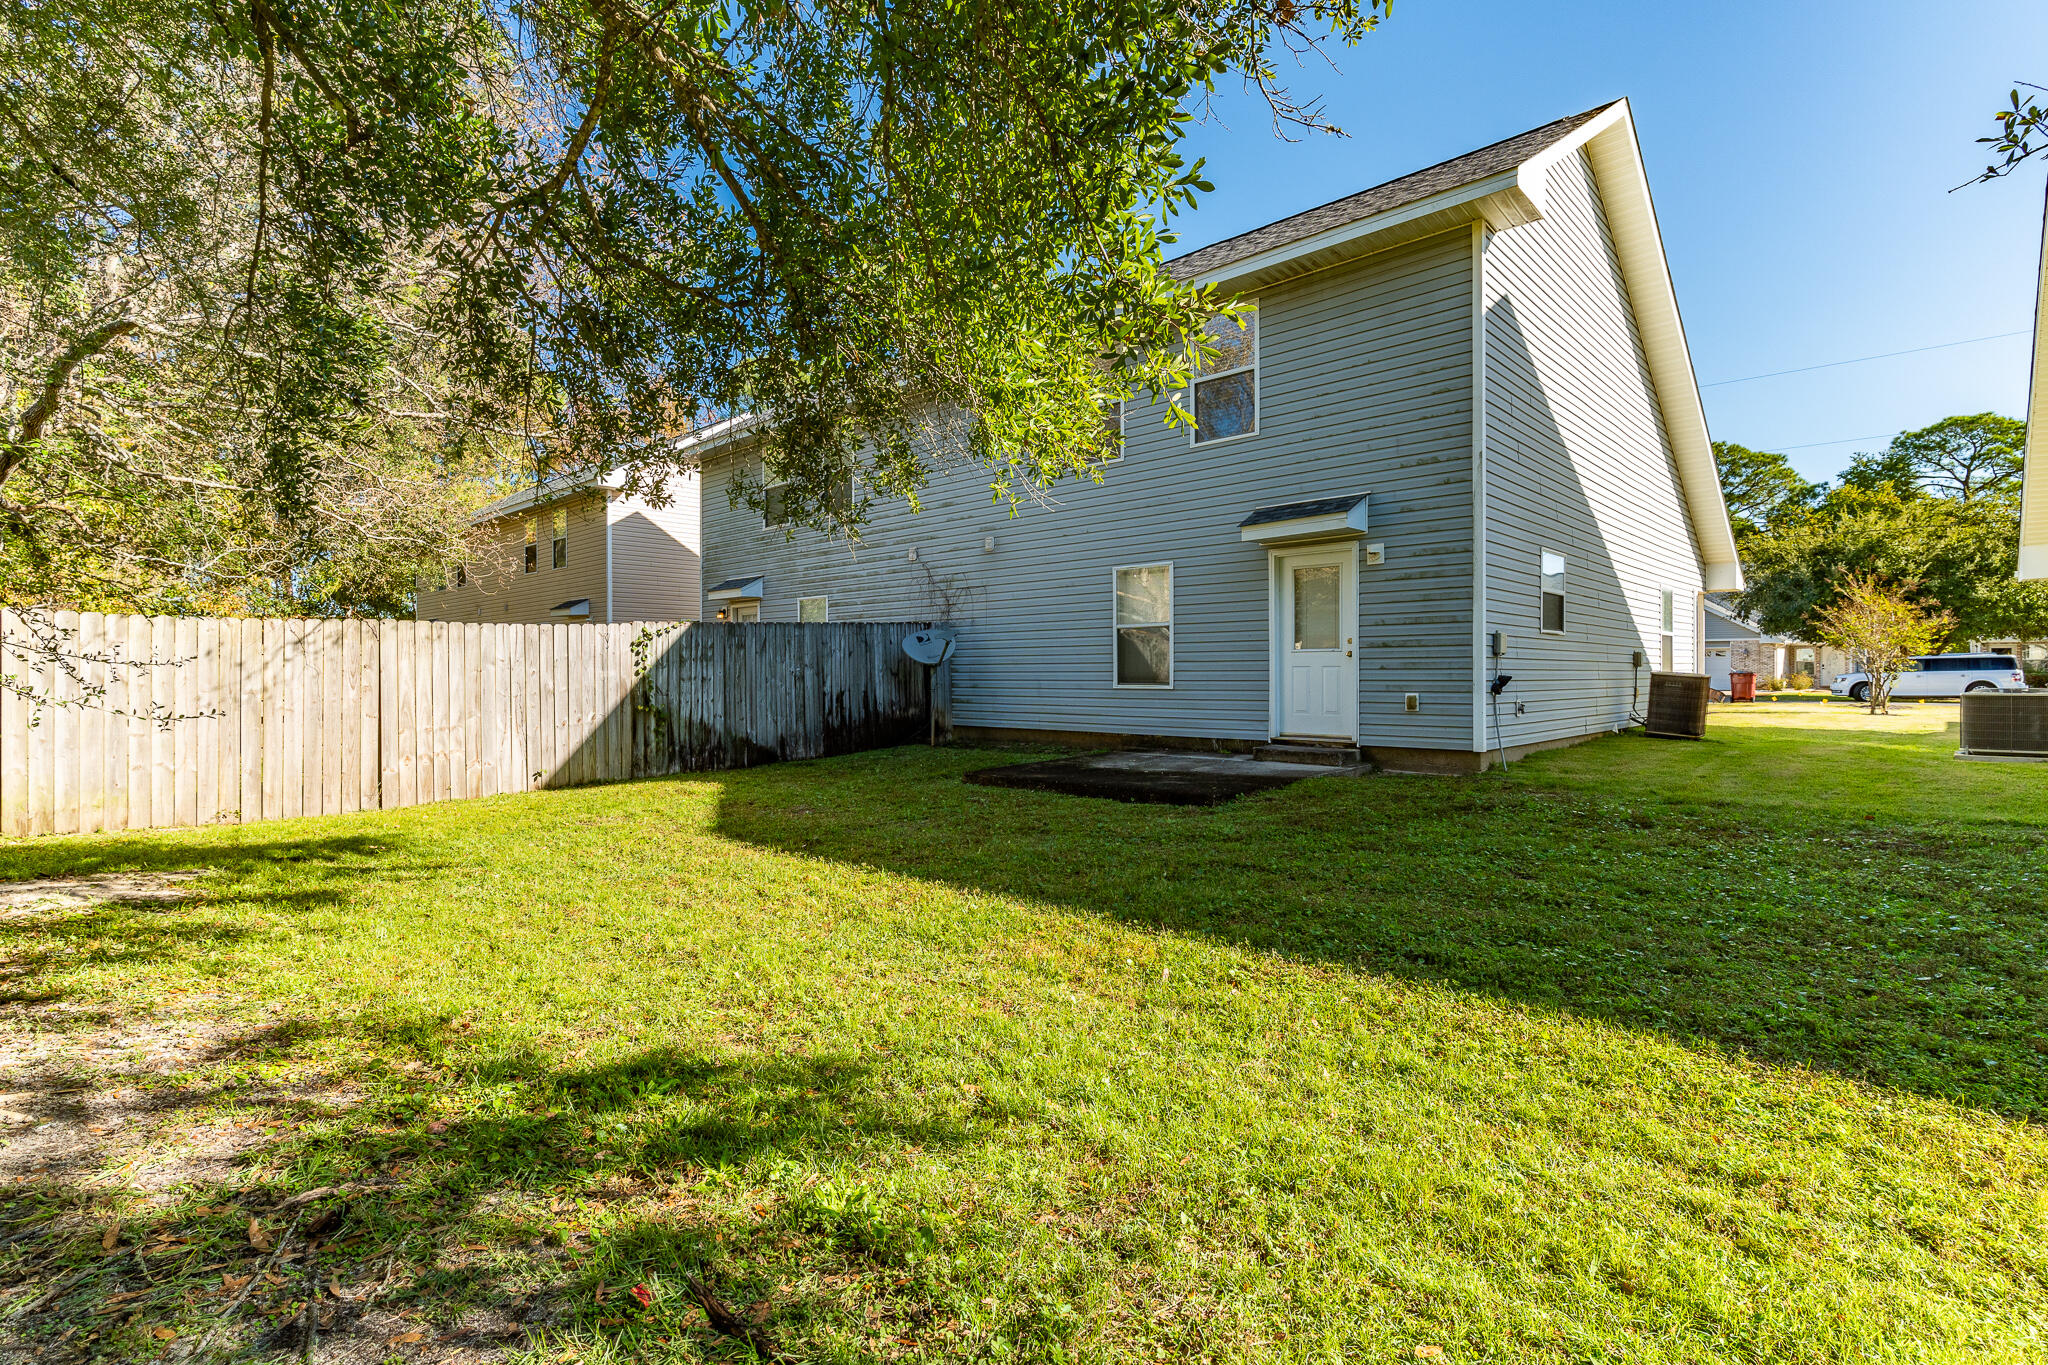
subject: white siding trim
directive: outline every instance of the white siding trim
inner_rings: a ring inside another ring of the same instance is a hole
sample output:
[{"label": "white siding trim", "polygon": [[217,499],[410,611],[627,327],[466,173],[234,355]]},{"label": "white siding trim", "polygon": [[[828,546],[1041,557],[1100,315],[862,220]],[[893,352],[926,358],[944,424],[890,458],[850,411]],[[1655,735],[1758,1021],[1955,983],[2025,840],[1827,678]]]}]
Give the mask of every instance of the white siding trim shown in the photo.
[{"label": "white siding trim", "polygon": [[2048,201],[2044,201],[2044,226],[2038,277],[2029,391],[2027,439],[2023,456],[2018,571],[2018,579],[2048,579]]},{"label": "white siding trim", "polygon": [[1485,753],[1489,663],[1497,669],[1500,661],[1490,659],[1486,644],[1488,624],[1486,582],[1488,537],[1486,488],[1487,440],[1487,387],[1485,361],[1488,342],[1485,312],[1485,266],[1489,231],[1484,223],[1472,225],[1472,396],[1473,420],[1472,491],[1472,607],[1474,666],[1472,672],[1473,724],[1472,751]]}]

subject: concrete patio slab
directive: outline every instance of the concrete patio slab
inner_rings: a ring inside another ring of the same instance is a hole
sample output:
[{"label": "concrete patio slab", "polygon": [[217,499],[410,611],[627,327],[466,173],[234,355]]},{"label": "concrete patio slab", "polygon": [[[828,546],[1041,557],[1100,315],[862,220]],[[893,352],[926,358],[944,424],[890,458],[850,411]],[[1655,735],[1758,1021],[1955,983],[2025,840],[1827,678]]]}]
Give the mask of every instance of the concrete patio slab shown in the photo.
[{"label": "concrete patio slab", "polygon": [[1353,776],[1368,770],[1358,766],[1333,767],[1291,762],[1264,761],[1243,755],[1155,751],[1118,751],[980,769],[963,774],[965,781],[978,785],[1056,792],[1126,801],[1191,805],[1215,805],[1241,795],[1277,789],[1306,779]]}]

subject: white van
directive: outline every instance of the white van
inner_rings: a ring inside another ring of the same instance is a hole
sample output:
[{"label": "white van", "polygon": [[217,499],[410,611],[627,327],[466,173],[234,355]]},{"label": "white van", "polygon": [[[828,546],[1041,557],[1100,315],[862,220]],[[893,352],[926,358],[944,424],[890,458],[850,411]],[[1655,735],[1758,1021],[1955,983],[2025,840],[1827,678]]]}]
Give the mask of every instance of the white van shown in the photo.
[{"label": "white van", "polygon": [[[2012,655],[1988,654],[1944,654],[1914,658],[1893,682],[1892,698],[1957,697],[1967,691],[1994,690],[2023,691],[2028,689],[2018,661]],[[1861,671],[1838,675],[1830,684],[1831,693],[1861,702],[1867,701],[1871,685],[1869,676]]]}]

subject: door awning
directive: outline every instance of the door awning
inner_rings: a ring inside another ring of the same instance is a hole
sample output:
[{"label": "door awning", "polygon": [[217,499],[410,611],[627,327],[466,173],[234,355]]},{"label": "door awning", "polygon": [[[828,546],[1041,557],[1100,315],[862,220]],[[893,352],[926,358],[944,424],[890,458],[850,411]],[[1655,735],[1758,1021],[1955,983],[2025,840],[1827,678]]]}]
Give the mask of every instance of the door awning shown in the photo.
[{"label": "door awning", "polygon": [[706,590],[706,598],[713,601],[728,602],[758,600],[764,595],[764,577],[759,575],[728,578]]},{"label": "door awning", "polygon": [[1356,538],[1366,533],[1368,492],[1277,504],[1256,509],[1240,523],[1242,541],[1265,544],[1309,540]]},{"label": "door awning", "polygon": [[557,618],[582,618],[590,616],[591,606],[589,598],[582,598],[561,602],[550,608],[550,616]]}]

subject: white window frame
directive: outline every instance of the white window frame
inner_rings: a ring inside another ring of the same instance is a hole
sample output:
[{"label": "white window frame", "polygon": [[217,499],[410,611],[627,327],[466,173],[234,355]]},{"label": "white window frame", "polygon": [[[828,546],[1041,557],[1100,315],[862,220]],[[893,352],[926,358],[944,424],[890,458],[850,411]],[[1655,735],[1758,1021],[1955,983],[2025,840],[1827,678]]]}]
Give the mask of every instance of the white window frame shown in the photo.
[{"label": "white window frame", "polygon": [[763,489],[762,528],[766,530],[783,530],[789,525],[786,504],[784,510],[784,518],[780,521],[769,520],[769,495],[775,491],[789,486],[787,479],[771,482],[764,480]]},{"label": "white window frame", "polygon": [[1126,454],[1128,408],[1130,399],[1123,399],[1110,404],[1116,409],[1116,423],[1117,445],[1115,451],[1101,461],[1105,464],[1120,461]]},{"label": "white window frame", "polygon": [[[1545,635],[1562,636],[1569,632],[1571,621],[1569,575],[1569,556],[1559,551],[1550,550],[1547,546],[1539,546],[1538,565],[1538,601],[1537,621],[1539,633]],[[1543,583],[1545,576],[1544,559],[1551,556],[1558,558],[1561,566],[1559,574],[1562,590],[1558,593],[1561,603],[1562,628],[1553,629],[1544,625],[1544,598],[1549,594]]]},{"label": "white window frame", "polygon": [[539,569],[537,532],[538,518],[530,515],[526,520],[526,535],[522,553],[522,573],[535,573]]},{"label": "white window frame", "polygon": [[1251,360],[1249,364],[1207,374],[1199,374],[1199,367],[1191,374],[1188,396],[1188,409],[1191,414],[1198,413],[1196,390],[1201,383],[1251,371],[1255,418],[1249,430],[1232,435],[1203,439],[1199,427],[1190,424],[1190,448],[1220,445],[1257,436],[1262,428],[1264,409],[1262,386],[1262,350],[1264,330],[1259,301],[1256,297],[1246,302],[1245,312],[1251,315],[1252,337]]},{"label": "white window frame", "polygon": [[1660,590],[1659,613],[1660,660],[1664,672],[1676,671],[1678,657],[1676,647],[1677,593],[1675,589],[1665,588]]},{"label": "white window frame", "polygon": [[802,622],[814,618],[807,618],[804,614],[806,606],[811,603],[819,604],[821,614],[814,619],[818,622],[824,622],[829,621],[829,596],[821,596],[803,597],[798,599],[798,621]]},{"label": "white window frame", "polygon": [[[1176,654],[1177,636],[1173,620],[1177,605],[1175,564],[1171,561],[1148,561],[1116,566],[1111,569],[1111,631],[1109,660],[1112,690],[1166,691],[1174,689],[1178,675]],[[1117,648],[1120,630],[1127,628],[1151,627],[1163,625],[1168,629],[1168,680],[1164,683],[1124,683],[1118,680]],[[1118,578],[1121,572],[1163,568],[1167,571],[1168,612],[1166,621],[1121,623],[1117,620],[1116,607]]]}]

